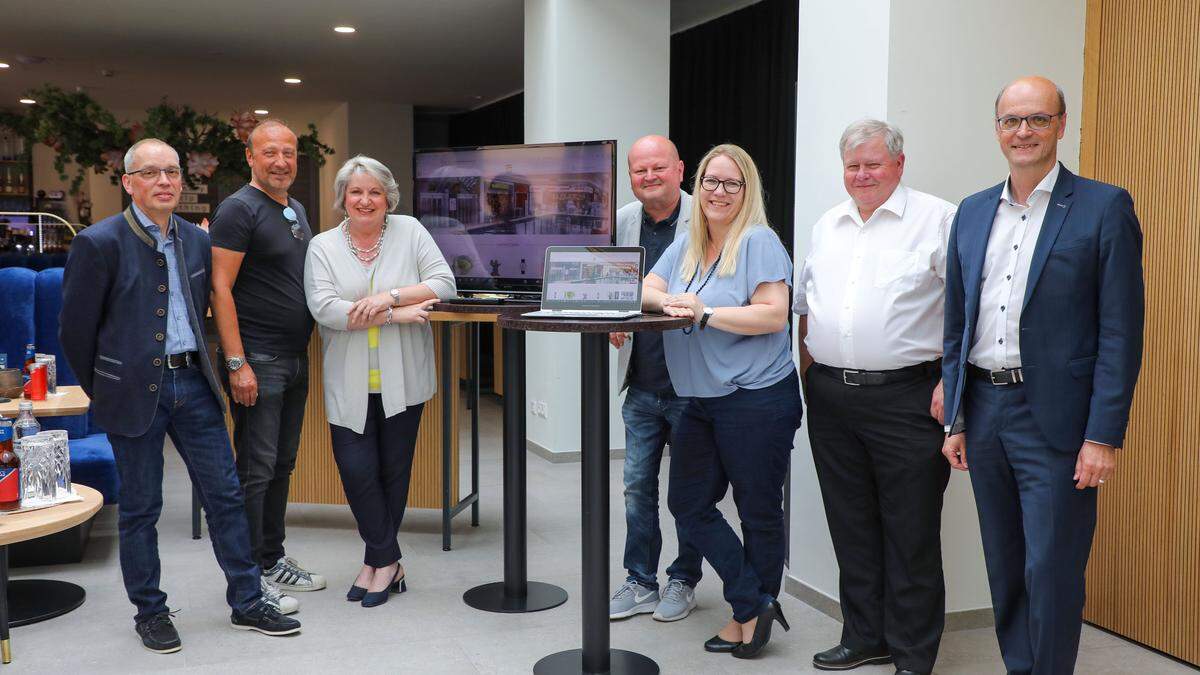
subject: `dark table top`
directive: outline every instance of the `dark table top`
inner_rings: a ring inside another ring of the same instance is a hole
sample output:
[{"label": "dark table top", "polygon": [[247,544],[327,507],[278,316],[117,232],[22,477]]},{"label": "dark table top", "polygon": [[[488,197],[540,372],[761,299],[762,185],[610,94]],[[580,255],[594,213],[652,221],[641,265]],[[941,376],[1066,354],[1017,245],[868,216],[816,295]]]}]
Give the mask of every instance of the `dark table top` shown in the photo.
[{"label": "dark table top", "polygon": [[499,326],[505,329],[531,331],[588,333],[630,332],[649,331],[663,331],[683,328],[692,324],[692,319],[684,317],[670,317],[658,314],[646,314],[625,320],[601,320],[579,319],[541,318],[524,317],[519,314],[503,314],[498,319]]},{"label": "dark table top", "polygon": [[452,313],[475,314],[498,314],[519,313],[535,311],[539,308],[539,303],[535,302],[527,303],[521,303],[509,302],[492,304],[472,303],[456,303],[452,301],[438,302],[432,306],[432,311]]}]

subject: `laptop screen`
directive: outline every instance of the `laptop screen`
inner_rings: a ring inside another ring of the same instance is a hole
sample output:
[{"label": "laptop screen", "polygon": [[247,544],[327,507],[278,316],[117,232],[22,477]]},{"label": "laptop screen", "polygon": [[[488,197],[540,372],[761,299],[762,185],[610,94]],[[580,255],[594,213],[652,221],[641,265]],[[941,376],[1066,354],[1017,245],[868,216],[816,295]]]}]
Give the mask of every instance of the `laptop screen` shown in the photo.
[{"label": "laptop screen", "polygon": [[641,310],[641,270],[645,251],[640,247],[564,247],[554,246],[547,249],[543,282],[542,309],[555,309]]}]

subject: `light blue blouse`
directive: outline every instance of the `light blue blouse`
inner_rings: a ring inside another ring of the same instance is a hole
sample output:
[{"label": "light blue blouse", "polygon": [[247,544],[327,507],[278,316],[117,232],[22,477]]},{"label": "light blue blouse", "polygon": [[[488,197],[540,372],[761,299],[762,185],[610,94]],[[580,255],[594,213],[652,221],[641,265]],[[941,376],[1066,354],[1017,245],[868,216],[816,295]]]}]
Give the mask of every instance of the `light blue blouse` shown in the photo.
[{"label": "light blue blouse", "polygon": [[[776,383],[788,376],[794,369],[787,329],[771,334],[748,336],[723,331],[710,325],[702,330],[696,327],[687,335],[681,330],[666,331],[663,335],[666,363],[676,394],[688,397],[717,397],[731,394],[739,388],[760,389]],[[702,285],[698,295],[704,305],[716,308],[746,306],[760,283],[782,281],[792,286],[792,261],[776,234],[767,226],[757,225],[747,230],[738,251],[736,272],[725,278],[714,272],[705,282],[709,269],[701,269],[689,284],[682,279],[679,267],[690,236],[680,236],[667,248],[651,272],[667,281],[669,294],[694,292]]]}]

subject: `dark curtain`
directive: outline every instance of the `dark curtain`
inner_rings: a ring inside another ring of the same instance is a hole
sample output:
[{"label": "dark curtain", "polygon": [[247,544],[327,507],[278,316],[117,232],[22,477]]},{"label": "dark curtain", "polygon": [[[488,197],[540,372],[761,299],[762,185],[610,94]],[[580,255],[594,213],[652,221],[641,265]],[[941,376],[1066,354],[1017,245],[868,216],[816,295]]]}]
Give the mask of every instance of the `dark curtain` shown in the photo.
[{"label": "dark curtain", "polygon": [[764,0],[754,5],[677,34],[671,37],[670,108],[670,135],[684,160],[689,192],[696,165],[713,145],[732,142],[744,148],[753,158],[763,178],[768,218],[790,253],[793,245],[798,7],[796,0]]}]

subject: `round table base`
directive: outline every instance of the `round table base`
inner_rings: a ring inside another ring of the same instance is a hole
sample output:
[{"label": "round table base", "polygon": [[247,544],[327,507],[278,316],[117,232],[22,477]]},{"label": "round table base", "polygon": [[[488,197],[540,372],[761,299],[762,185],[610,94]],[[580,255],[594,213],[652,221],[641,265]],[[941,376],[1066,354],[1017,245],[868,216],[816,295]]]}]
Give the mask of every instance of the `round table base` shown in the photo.
[{"label": "round table base", "polygon": [[86,592],[82,587],[71,583],[52,580],[9,580],[7,592],[10,627],[17,627],[39,622],[65,614],[81,606],[85,600]]},{"label": "round table base", "polygon": [[527,586],[527,594],[523,597],[510,597],[506,595],[504,582],[495,582],[478,586],[467,590],[463,595],[464,602],[473,608],[485,611],[501,613],[524,613],[540,611],[556,607],[565,603],[568,597],[564,589],[544,582],[528,581]]},{"label": "round table base", "polygon": [[[660,671],[655,661],[643,655],[625,650],[609,649],[610,667],[609,673],[613,675],[657,675]],[[534,667],[534,675],[578,675],[583,673],[582,649],[573,649],[549,655],[539,660]]]}]

